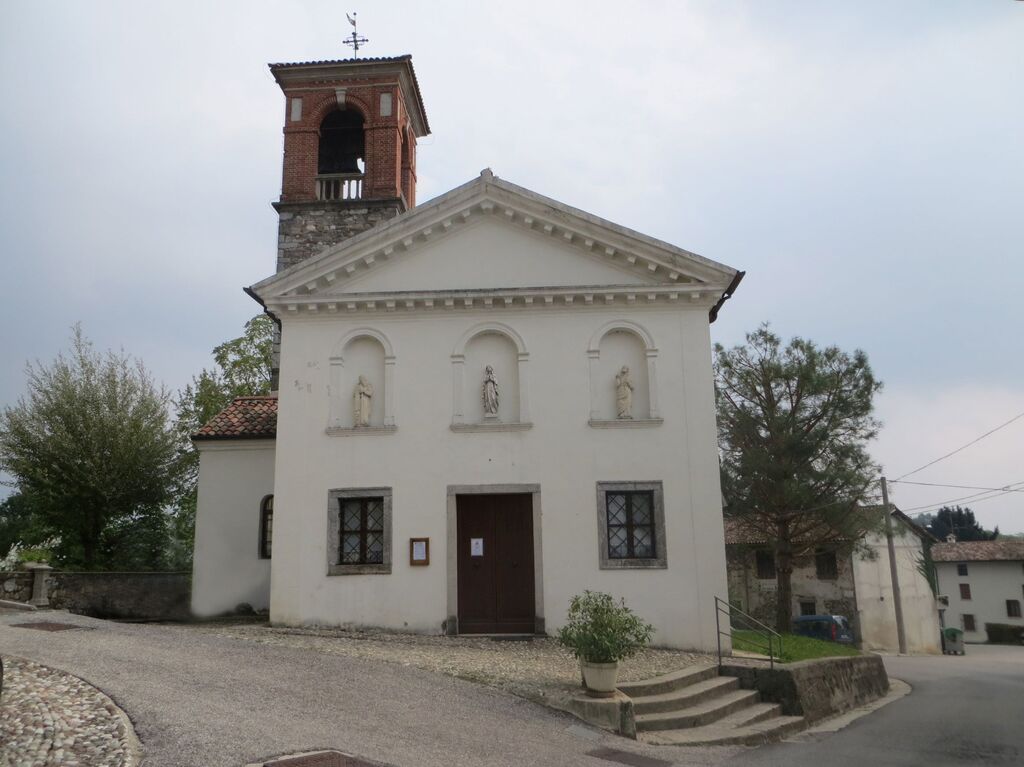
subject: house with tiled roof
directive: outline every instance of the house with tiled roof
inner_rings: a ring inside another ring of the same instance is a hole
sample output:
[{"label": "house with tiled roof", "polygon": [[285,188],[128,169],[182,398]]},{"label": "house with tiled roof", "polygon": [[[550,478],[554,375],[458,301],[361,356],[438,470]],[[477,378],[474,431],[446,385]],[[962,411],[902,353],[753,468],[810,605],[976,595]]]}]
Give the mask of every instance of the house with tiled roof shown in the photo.
[{"label": "house with tiled roof", "polygon": [[[870,532],[857,541],[836,533],[826,545],[797,560],[792,577],[792,615],[833,614],[847,616],[859,645],[866,650],[899,651],[887,539],[883,534]],[[891,511],[895,553],[908,651],[915,653],[937,653],[940,649],[938,607],[935,594],[922,570],[925,547],[934,541],[934,537],[893,506]],[[726,517],[725,531],[730,599],[742,609],[770,625],[774,625],[776,602],[776,568],[770,538],[751,521]],[[881,514],[880,505],[861,509],[863,514]]]},{"label": "house with tiled roof", "polygon": [[410,631],[455,634],[551,632],[563,623],[571,597],[588,589],[612,592],[653,625],[660,645],[711,650],[717,646],[715,600],[727,592],[709,328],[744,273],[498,178],[489,170],[426,203],[417,203],[417,141],[430,132],[423,101],[409,56],[270,65],[283,94],[284,157],[275,273],[246,289],[278,325],[273,398],[239,398],[193,437],[200,454],[192,607],[197,615],[217,615],[244,603],[268,611],[274,624],[371,625]]},{"label": "house with tiled roof", "polygon": [[984,642],[987,638],[985,624],[992,623],[1024,627],[1022,604],[1024,600],[1024,540],[956,541],[953,535],[946,542],[935,545],[931,551],[937,575],[939,591],[948,601],[944,616],[945,626],[962,628],[966,642]]}]

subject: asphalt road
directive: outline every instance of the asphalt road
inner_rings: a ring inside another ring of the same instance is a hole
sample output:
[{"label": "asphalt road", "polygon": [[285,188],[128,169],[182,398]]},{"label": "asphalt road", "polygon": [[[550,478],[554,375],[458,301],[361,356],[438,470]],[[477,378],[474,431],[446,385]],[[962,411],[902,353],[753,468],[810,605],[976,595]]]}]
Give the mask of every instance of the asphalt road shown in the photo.
[{"label": "asphalt road", "polygon": [[984,765],[991,767],[1024,764],[1024,647],[969,646],[966,657],[885,658],[890,674],[913,685],[913,692],[833,733],[755,749],[648,747],[582,726],[572,718],[474,684],[407,667],[212,636],[185,627],[129,625],[51,614],[47,618],[88,624],[93,630],[46,633],[7,626],[25,620],[25,614],[0,613],[0,654],[23,656],[80,676],[109,694],[131,717],[146,752],[144,767],[234,767],[297,751],[334,748],[398,767],[523,766],[616,767],[587,753],[604,746],[654,757],[678,765],[773,765],[826,767]]},{"label": "asphalt road", "polygon": [[1024,647],[968,645],[965,656],[886,657],[884,662],[890,676],[907,681],[913,688],[911,694],[855,721],[837,733],[813,737],[809,741],[778,743],[739,754],[725,762],[730,765],[756,765],[760,767],[963,767],[968,764],[995,767],[1024,765]]},{"label": "asphalt road", "polygon": [[618,767],[585,754],[604,746],[653,756],[680,765],[716,764],[739,749],[688,749],[645,746],[580,725],[574,718],[476,684],[408,667],[213,636],[186,627],[120,624],[50,613],[45,618],[93,626],[92,630],[49,633],[7,625],[25,621],[27,613],[0,613],[0,654],[25,657],[82,677],[114,699],[130,716],[146,753],[145,767],[238,767],[287,753],[332,748],[398,767],[520,767],[525,766]]}]

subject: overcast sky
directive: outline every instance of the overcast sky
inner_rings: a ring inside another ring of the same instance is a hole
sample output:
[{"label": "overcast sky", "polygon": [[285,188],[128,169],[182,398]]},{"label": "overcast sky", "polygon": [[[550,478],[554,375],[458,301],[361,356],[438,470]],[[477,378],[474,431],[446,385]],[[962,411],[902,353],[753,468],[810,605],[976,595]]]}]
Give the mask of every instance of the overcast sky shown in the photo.
[{"label": "overcast sky", "polygon": [[[23,390],[26,359],[52,360],[77,320],[99,347],[124,347],[173,389],[210,363],[210,348],[235,334],[258,307],[240,291],[274,269],[277,218],[269,203],[279,195],[284,104],[265,64],[347,57],[345,11],[358,11],[367,56],[412,54],[434,134],[419,143],[419,200],[426,201],[491,167],[501,177],[748,272],[713,328],[714,339],[730,346],[763,320],[780,333],[866,351],[885,389],[877,408],[886,425],[873,450],[891,478],[910,471],[1024,412],[1024,211],[1024,2],[1000,0],[609,2],[376,2],[129,2],[57,2],[5,3],[0,28],[0,250],[3,260],[1,404],[14,402]],[[1023,419],[910,480],[987,487],[1024,481]],[[985,525],[1024,531],[1024,492],[971,504]],[[966,495],[972,491],[897,485],[892,499],[907,510]]]}]

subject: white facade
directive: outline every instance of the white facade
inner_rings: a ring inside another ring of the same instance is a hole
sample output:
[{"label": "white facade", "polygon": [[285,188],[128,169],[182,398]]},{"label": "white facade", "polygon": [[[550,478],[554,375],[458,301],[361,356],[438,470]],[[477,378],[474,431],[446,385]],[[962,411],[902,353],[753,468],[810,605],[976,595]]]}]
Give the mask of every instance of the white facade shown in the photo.
[{"label": "white facade", "polygon": [[260,512],[263,499],[274,492],[274,440],[234,440],[230,441],[199,441],[195,443],[200,452],[200,462],[193,562],[192,611],[198,616],[205,617],[233,611],[241,604],[247,604],[258,611],[269,608],[271,559],[260,559]]},{"label": "white facade", "polygon": [[[853,555],[853,567],[861,645],[866,650],[898,651],[898,641],[888,545],[884,534],[871,534],[864,540],[870,556]],[[893,534],[907,651],[911,653],[941,653],[937,602],[927,579],[920,569],[923,558],[922,539],[906,525],[897,515],[893,515]]]},{"label": "white facade", "polygon": [[[562,624],[570,598],[586,589],[610,591],[656,627],[655,644],[709,650],[716,646],[714,597],[727,595],[708,315],[738,277],[734,270],[515,187],[485,172],[476,180],[254,286],[253,291],[282,322],[280,387],[274,470],[252,469],[259,479],[229,510],[226,498],[251,478],[213,451],[204,449],[196,557],[196,609],[214,610],[240,598],[215,592],[231,568],[234,558],[255,557],[259,499],[273,478],[275,517],[269,600],[271,621],[281,624],[370,625],[430,633],[458,631],[460,576],[457,506],[465,495],[522,493],[531,508],[535,629],[551,632]],[[658,556],[643,562],[607,561],[604,494],[625,487],[650,488],[664,517],[657,522]],[[338,499],[361,494],[386,499],[386,566],[357,568],[338,565]],[[483,412],[481,389],[484,366],[492,365],[501,393],[497,418]],[[631,372],[632,418],[618,418],[614,376],[626,365]],[[361,375],[373,388],[369,423],[357,425],[352,393]],[[429,538],[430,565],[410,563],[411,539]],[[231,474],[235,488],[212,490],[214,471]],[[219,548],[201,539],[230,533],[242,543]],[[240,532],[245,514],[256,527]],[[231,515],[218,528],[209,517]]]},{"label": "white facade", "polygon": [[[985,623],[994,623],[1024,626],[1024,618],[1020,617],[1021,609],[1024,605],[1024,560],[984,561],[965,561],[959,562],[937,561],[936,566],[940,594],[948,597],[949,605],[945,612],[945,626],[964,629],[964,640],[968,642],[987,642]],[[1017,616],[1010,616],[1007,602],[1017,602]],[[968,586],[970,598],[966,600],[961,594],[961,584]],[[972,616],[975,630],[969,631],[965,616]],[[952,546],[971,547],[971,543],[959,543]],[[958,570],[961,566],[966,569],[966,574],[960,575]]]}]

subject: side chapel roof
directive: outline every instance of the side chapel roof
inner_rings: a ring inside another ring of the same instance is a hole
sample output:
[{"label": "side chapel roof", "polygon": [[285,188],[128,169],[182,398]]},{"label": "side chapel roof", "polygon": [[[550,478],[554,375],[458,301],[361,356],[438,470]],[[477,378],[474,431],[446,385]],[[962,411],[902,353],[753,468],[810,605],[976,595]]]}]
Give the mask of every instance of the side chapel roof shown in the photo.
[{"label": "side chapel roof", "polygon": [[245,439],[274,439],[276,435],[278,401],[277,394],[272,395],[237,397],[228,406],[191,436],[194,441]]}]

